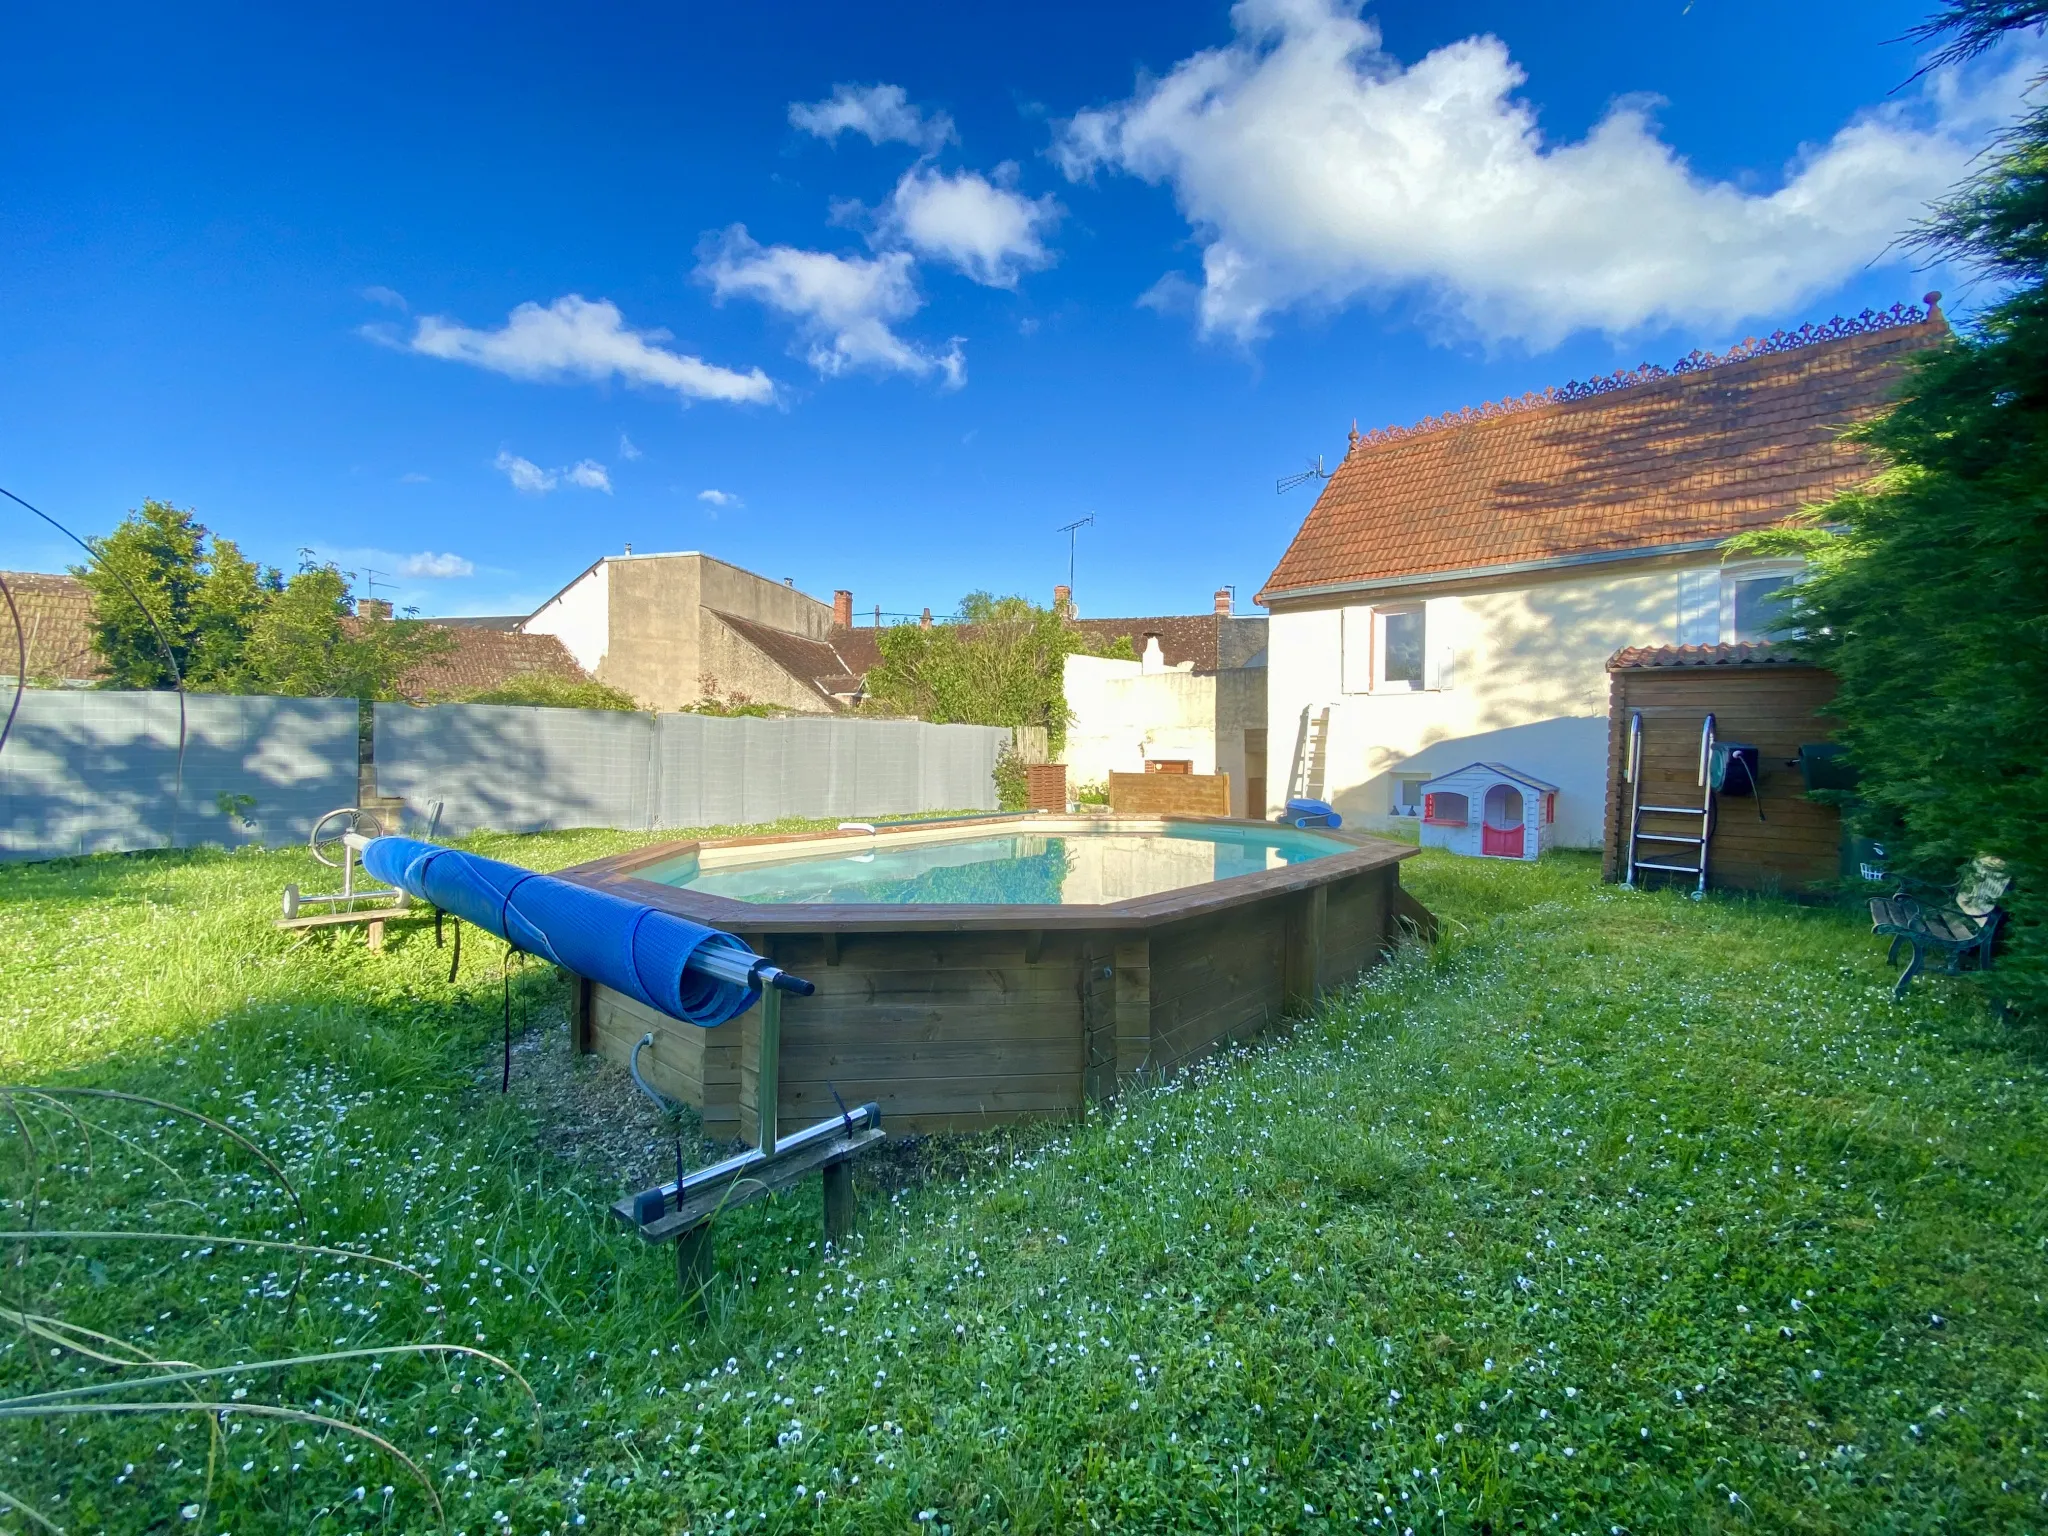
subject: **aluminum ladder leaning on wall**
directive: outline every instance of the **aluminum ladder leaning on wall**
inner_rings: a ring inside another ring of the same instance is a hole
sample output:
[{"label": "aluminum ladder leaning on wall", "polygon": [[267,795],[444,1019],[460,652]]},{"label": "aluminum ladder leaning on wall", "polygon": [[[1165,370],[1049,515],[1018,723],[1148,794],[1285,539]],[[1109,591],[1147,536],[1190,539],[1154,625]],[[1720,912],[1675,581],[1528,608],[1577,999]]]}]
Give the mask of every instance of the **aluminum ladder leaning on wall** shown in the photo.
[{"label": "aluminum ladder leaning on wall", "polygon": [[[1640,710],[1631,712],[1625,779],[1630,786],[1630,818],[1623,886],[1635,887],[1639,869],[1695,876],[1694,900],[1700,899],[1706,889],[1709,851],[1713,831],[1715,805],[1710,776],[1716,725],[1714,714],[1708,712],[1702,721],[1697,777],[1702,801],[1696,807],[1642,803],[1643,751],[1643,716]],[[1688,865],[1639,857],[1638,843],[1663,843],[1696,850],[1697,864]],[[1643,831],[1645,816],[1697,818],[1697,835]]]},{"label": "aluminum ladder leaning on wall", "polygon": [[1288,799],[1324,800],[1327,742],[1331,710],[1329,705],[1319,706],[1305,705],[1301,716]]}]

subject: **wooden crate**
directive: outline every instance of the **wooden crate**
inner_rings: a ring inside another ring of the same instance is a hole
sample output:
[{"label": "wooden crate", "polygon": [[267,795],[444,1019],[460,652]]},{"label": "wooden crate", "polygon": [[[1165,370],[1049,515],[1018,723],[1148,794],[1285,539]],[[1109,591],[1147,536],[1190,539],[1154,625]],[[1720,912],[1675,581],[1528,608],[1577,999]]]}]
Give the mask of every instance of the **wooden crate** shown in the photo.
[{"label": "wooden crate", "polygon": [[1159,815],[1197,815],[1228,816],[1230,812],[1230,786],[1228,774],[1198,775],[1175,773],[1112,773],[1107,777],[1112,815],[1154,816]]}]

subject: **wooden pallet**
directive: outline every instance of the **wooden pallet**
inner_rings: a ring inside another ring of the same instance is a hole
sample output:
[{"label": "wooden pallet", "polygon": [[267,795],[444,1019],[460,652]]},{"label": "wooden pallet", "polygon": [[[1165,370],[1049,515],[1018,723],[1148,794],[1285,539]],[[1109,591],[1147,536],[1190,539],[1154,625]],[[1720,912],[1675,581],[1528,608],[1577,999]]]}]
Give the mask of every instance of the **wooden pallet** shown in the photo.
[{"label": "wooden pallet", "polygon": [[294,931],[362,924],[367,925],[368,948],[373,952],[382,951],[385,923],[392,920],[409,919],[415,920],[431,916],[433,909],[424,905],[340,912],[329,912],[275,920],[275,928],[285,931]]}]

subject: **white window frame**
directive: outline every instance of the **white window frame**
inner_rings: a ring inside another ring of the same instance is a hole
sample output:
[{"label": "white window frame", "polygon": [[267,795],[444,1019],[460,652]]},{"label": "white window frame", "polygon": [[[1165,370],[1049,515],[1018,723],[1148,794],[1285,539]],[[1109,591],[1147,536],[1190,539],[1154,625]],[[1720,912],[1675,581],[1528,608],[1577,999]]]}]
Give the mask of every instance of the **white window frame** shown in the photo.
[{"label": "white window frame", "polygon": [[[1805,575],[1807,568],[1804,561],[1796,559],[1767,559],[1722,566],[1719,630],[1723,643],[1738,643],[1736,612],[1737,589],[1744,581],[1780,576],[1789,577],[1795,585]],[[1790,632],[1784,632],[1777,638],[1790,638]]]},{"label": "white window frame", "polygon": [[[1375,606],[1372,611],[1372,693],[1404,694],[1427,691],[1429,682],[1428,620],[1427,606],[1421,602]],[[1413,680],[1390,680],[1384,675],[1389,648],[1384,634],[1389,617],[1416,615],[1422,622],[1423,630],[1421,651],[1423,676]]]},{"label": "white window frame", "polygon": [[[1445,691],[1454,687],[1456,652],[1451,646],[1431,643],[1432,631],[1445,628],[1444,615],[1430,612],[1437,605],[1422,601],[1344,607],[1339,614],[1340,684],[1343,694],[1396,696]],[[1419,680],[1389,682],[1385,677],[1385,622],[1389,616],[1410,613],[1421,615],[1423,626],[1423,675]]]}]

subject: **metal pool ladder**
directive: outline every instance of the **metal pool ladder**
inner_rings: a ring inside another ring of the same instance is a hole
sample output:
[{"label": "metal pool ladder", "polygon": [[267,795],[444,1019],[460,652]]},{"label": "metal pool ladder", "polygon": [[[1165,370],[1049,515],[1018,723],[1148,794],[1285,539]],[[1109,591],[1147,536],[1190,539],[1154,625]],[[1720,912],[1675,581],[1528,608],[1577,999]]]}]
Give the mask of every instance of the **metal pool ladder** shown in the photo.
[{"label": "metal pool ladder", "polygon": [[[1635,887],[1639,869],[1695,876],[1694,900],[1700,899],[1706,889],[1708,856],[1714,821],[1714,797],[1709,777],[1716,727],[1714,714],[1707,712],[1702,723],[1697,778],[1702,802],[1696,806],[1642,804],[1643,722],[1641,710],[1631,712],[1626,778],[1630,786],[1630,825],[1623,885]],[[1641,858],[1638,843],[1662,843],[1695,850],[1698,863],[1691,865]],[[1645,816],[1696,818],[1697,834],[1647,832],[1642,829]]]}]

